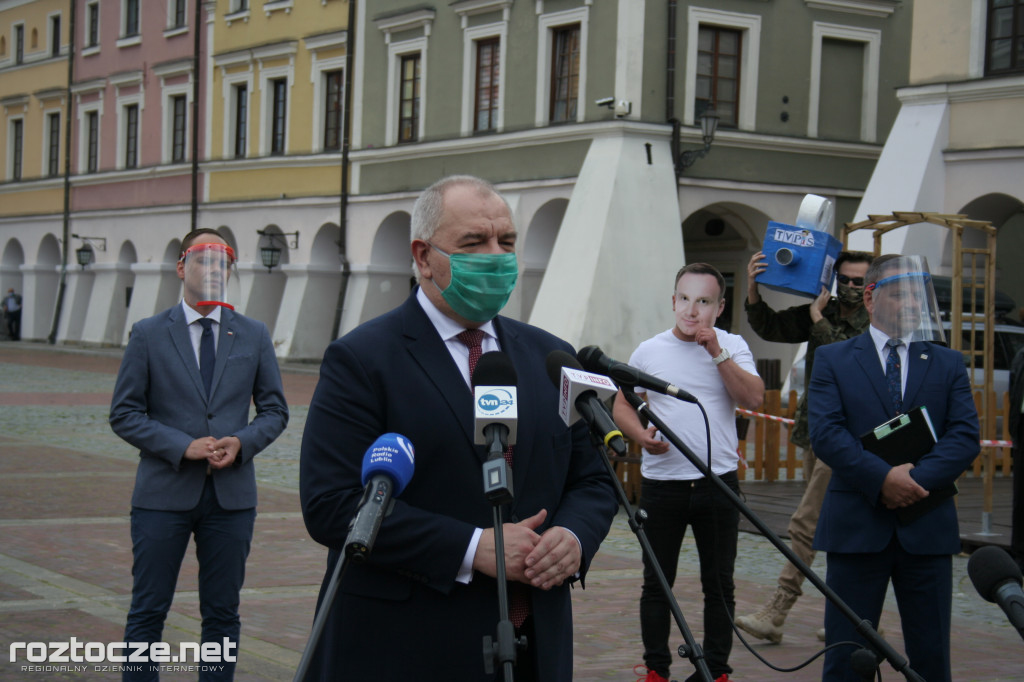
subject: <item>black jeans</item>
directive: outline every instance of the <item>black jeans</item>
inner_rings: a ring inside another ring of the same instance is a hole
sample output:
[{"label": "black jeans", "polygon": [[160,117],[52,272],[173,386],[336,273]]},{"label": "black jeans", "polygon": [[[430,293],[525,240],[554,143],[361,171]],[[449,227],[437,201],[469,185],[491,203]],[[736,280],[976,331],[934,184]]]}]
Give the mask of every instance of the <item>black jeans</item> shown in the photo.
[{"label": "black jeans", "polygon": [[[690,481],[659,481],[643,478],[639,506],[648,513],[644,526],[655,556],[670,586],[674,585],[681,544],[688,526],[692,526],[699,558],[701,583],[704,599],[704,637],[703,646],[706,662],[714,678],[733,672],[728,662],[732,646],[732,622],[735,608],[733,575],[737,548],[739,511],[714,484],[703,478]],[[668,679],[672,657],[668,645],[672,623],[669,601],[660,586],[648,557],[644,555],[644,579],[640,603],[640,615],[645,665]],[[738,477],[735,471],[719,476],[734,492],[739,493]]]}]

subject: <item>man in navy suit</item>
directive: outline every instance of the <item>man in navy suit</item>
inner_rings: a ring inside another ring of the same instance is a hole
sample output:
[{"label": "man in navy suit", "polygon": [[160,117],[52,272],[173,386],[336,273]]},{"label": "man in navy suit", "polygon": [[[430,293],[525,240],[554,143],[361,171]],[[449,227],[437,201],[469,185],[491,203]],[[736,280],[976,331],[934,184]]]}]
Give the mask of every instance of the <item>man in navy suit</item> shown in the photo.
[{"label": "man in navy suit", "polygon": [[1011,533],[1011,552],[1019,565],[1024,569],[1024,420],[1021,415],[1024,411],[1024,347],[1016,353],[1012,361],[1009,382],[1009,423],[1010,433],[1013,444],[1012,454],[1013,458]]},{"label": "man in navy suit", "polygon": [[[867,273],[864,301],[872,322],[867,333],[818,349],[809,387],[809,420],[812,445],[818,456],[834,469],[818,525],[813,548],[827,552],[827,583],[849,607],[876,627],[890,579],[898,602],[906,650],[911,667],[929,682],[950,681],[951,555],[961,551],[956,509],[952,497],[912,521],[901,523],[896,510],[923,500],[933,491],[953,483],[980,452],[978,419],[961,353],[923,339],[942,338],[927,267],[921,257],[888,255],[875,259]],[[862,446],[860,437],[886,421],[921,406],[927,407],[937,441],[915,464],[891,465]],[[827,643],[864,642],[853,624],[828,602],[825,617]],[[823,680],[861,680],[849,667],[852,646],[840,646],[826,652]]]},{"label": "man in navy suit", "polygon": [[415,473],[382,525],[367,561],[348,565],[307,680],[363,679],[473,682],[496,679],[484,672],[483,637],[495,637],[498,612],[492,505],[485,496],[481,468],[487,453],[474,444],[474,411],[470,367],[474,353],[501,350],[516,368],[519,413],[512,465],[515,498],[503,516],[505,562],[517,635],[528,637],[528,651],[517,660],[515,679],[564,682],[572,678],[572,630],[569,584],[583,577],[618,508],[610,478],[581,421],[568,428],[558,416],[558,393],[544,365],[551,350],[572,351],[570,345],[539,329],[498,315],[516,282],[516,233],[507,203],[488,182],[469,176],[452,176],[425,190],[413,208],[411,250],[420,284],[400,307],[363,325],[328,346],[308,415],[301,450],[300,485],[304,519],[312,537],[329,548],[327,576],[332,572],[363,489],[360,477],[364,452],[384,432],[405,435],[415,447]]},{"label": "man in navy suit", "polygon": [[[185,286],[182,303],[134,325],[113,393],[110,422],[114,432],[141,452],[132,500],[133,590],[125,633],[125,642],[159,642],[173,596],[180,566],[191,535],[195,535],[203,641],[220,643],[223,662],[209,665],[199,679],[232,680],[240,628],[238,605],[256,515],[257,493],[253,458],[283,432],[289,418],[278,365],[266,325],[234,312],[222,302],[233,252],[215,230],[199,229],[184,237],[177,271]],[[158,679],[156,666],[125,665],[124,679]],[[249,421],[250,403],[255,404],[256,416]]]}]

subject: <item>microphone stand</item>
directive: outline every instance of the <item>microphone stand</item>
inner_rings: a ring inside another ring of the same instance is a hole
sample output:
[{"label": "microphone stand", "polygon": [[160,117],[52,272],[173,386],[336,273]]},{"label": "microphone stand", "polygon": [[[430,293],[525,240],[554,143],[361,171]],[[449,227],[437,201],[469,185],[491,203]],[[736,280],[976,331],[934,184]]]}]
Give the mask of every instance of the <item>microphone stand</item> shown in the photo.
[{"label": "microphone stand", "polygon": [[[325,591],[311,630],[310,636],[292,682],[304,682],[316,648],[322,635],[328,615],[335,600],[340,582],[348,567],[350,560],[363,561],[372,550],[372,538],[369,542],[365,553],[358,551],[351,541],[352,537],[351,532],[363,504],[359,504],[349,527],[350,532],[337,561]],[[389,513],[394,504],[392,499],[389,505]]]},{"label": "microphone stand", "polygon": [[509,616],[509,603],[503,540],[503,505],[511,503],[514,498],[511,472],[504,458],[505,438],[497,437],[491,440],[487,459],[483,466],[484,493],[493,505],[493,515],[497,588],[499,611],[496,643],[489,634],[483,638],[484,669],[490,675],[495,671],[495,660],[502,668],[504,682],[513,682],[518,649],[525,650],[528,645],[526,636],[516,638],[514,627]]},{"label": "microphone stand", "polygon": [[[689,660],[705,682],[712,682],[713,678],[705,659],[703,649],[695,639],[688,625],[669,584],[655,556],[643,526],[647,514],[643,509],[634,510],[609,458],[605,455],[602,459],[616,490],[619,500],[626,512],[630,529],[639,541],[644,555],[648,560],[654,571],[657,581],[667,600],[670,610],[685,642],[677,649],[680,656]],[[607,446],[623,457],[627,454],[620,441],[608,441]],[[591,431],[591,438],[598,448],[602,447],[601,439]],[[617,449],[612,443],[620,444]]]},{"label": "microphone stand", "polygon": [[912,682],[924,682],[923,678],[909,667],[909,663],[883,639],[866,619],[862,619],[830,588],[772,531],[757,517],[753,511],[678,438],[665,423],[651,411],[644,400],[627,385],[621,393],[632,406],[661,432],[707,479],[711,481],[750,522],[792,563],[805,575],[807,579],[833,603],[847,619],[856,625],[856,629],[878,656],[888,661],[896,671],[901,673]]}]

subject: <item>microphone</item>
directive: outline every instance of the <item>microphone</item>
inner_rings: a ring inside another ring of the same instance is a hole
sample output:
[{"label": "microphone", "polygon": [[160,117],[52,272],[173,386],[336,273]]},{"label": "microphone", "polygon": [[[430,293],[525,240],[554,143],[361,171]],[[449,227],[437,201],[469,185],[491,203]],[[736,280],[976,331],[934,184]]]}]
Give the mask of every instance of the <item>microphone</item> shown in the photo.
[{"label": "microphone", "polygon": [[577,355],[584,368],[594,372],[600,372],[608,376],[618,385],[639,386],[646,389],[671,396],[690,403],[699,403],[698,399],[687,391],[654,376],[643,372],[627,364],[615,361],[608,356],[597,346],[587,346],[579,351]]},{"label": "microphone", "polygon": [[608,377],[583,371],[578,360],[565,351],[555,350],[548,355],[546,361],[547,372],[551,380],[559,389],[559,414],[566,424],[570,425],[580,418],[585,420],[593,433],[601,439],[605,445],[620,455],[627,455],[627,449],[621,433],[617,427],[602,400],[614,394],[617,390]]},{"label": "microphone", "polygon": [[491,351],[482,355],[477,362],[471,380],[474,390],[474,443],[479,444],[488,444],[490,455],[502,453],[507,445],[512,445],[516,443],[517,407],[517,373],[508,356],[501,351]]},{"label": "microphone", "polygon": [[371,551],[382,521],[389,511],[392,497],[400,495],[414,474],[414,449],[412,443],[405,437],[395,433],[386,433],[377,438],[364,455],[361,480],[365,487],[364,494],[351,525],[344,547],[347,556],[354,561],[364,561]]},{"label": "microphone", "polygon": [[969,557],[967,569],[969,577],[980,595],[986,600],[998,604],[1006,614],[1010,622],[1024,639],[1024,591],[1022,591],[1022,571],[1010,555],[1000,547],[989,545],[980,548]]}]

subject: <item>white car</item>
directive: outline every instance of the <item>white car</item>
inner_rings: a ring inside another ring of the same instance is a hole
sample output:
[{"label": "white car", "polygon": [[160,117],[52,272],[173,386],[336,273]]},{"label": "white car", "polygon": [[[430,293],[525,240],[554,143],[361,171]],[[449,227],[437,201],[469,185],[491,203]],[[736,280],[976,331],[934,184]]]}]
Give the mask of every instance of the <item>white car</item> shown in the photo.
[{"label": "white car", "polygon": [[[1005,322],[995,324],[994,331],[993,364],[993,384],[991,388],[996,394],[998,407],[1002,407],[1002,395],[1009,390],[1009,371],[1014,357],[1024,346],[1024,326]],[[980,357],[975,360],[974,378],[972,383],[979,386],[985,379]],[[964,322],[962,332],[962,348],[971,348],[969,324]],[[974,347],[980,349],[983,342],[984,325],[978,325],[975,329],[975,340]],[[945,325],[947,335],[950,328],[948,321]],[[969,365],[969,358],[965,355],[965,364]]]}]

